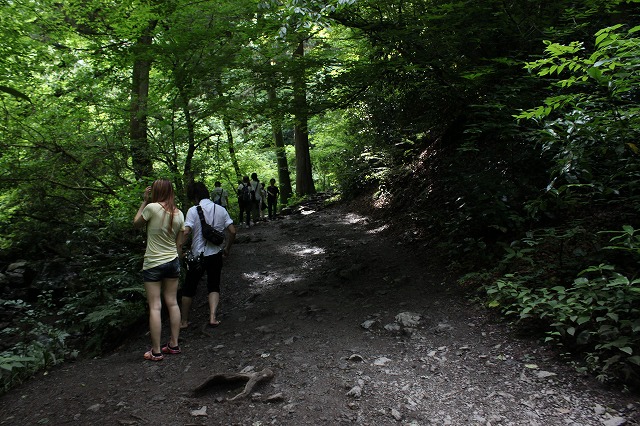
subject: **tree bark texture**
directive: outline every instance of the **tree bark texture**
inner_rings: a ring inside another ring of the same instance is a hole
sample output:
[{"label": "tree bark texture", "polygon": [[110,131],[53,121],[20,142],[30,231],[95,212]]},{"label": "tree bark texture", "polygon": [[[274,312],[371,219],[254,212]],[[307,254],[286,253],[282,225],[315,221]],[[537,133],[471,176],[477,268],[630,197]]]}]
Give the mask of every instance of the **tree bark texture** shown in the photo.
[{"label": "tree bark texture", "polygon": [[295,122],[294,131],[294,138],[296,158],[296,194],[300,196],[310,195],[316,193],[312,175],[312,168],[310,156],[310,149],[308,133],[308,108],[306,96],[306,87],[305,68],[303,63],[304,51],[304,41],[300,41],[294,53],[294,58],[299,65],[295,69],[293,78],[294,84],[294,109]]},{"label": "tree bark texture", "polygon": [[242,176],[236,154],[234,143],[233,132],[232,133],[231,123],[229,118],[225,116],[223,120],[227,141],[228,149],[231,161],[238,181],[242,180]]},{"label": "tree bark texture", "polygon": [[134,47],[134,60],[132,74],[132,85],[130,115],[130,136],[131,144],[130,149],[134,174],[137,180],[153,176],[153,163],[147,133],[148,99],[152,59],[150,55],[150,50],[153,40],[152,32],[156,25],[155,21],[149,23],[143,35],[138,38]]},{"label": "tree bark texture", "polygon": [[[287,203],[292,194],[292,189],[290,175],[286,153],[283,133],[282,130],[282,118],[279,116],[271,116],[271,123],[275,146],[275,150],[277,159],[278,175],[278,182],[280,193],[280,202],[282,206]],[[277,97],[274,85],[269,85],[268,92],[269,103],[273,106],[277,103]],[[272,111],[277,111],[277,108],[272,108]]]}]

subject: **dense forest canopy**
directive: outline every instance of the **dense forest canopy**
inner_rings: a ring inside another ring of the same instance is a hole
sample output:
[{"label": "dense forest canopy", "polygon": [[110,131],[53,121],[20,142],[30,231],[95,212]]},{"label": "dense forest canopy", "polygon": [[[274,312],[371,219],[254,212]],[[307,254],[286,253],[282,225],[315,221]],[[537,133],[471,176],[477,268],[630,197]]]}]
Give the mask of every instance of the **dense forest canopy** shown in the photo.
[{"label": "dense forest canopy", "polygon": [[[542,333],[563,352],[583,354],[587,371],[637,385],[640,363],[638,261],[640,238],[637,233],[639,163],[638,131],[639,2],[635,0],[544,1],[344,0],[184,1],[3,1],[0,52],[0,228],[0,252],[3,268],[21,258],[31,261],[30,285],[37,289],[35,295],[17,294],[3,275],[3,310],[23,313],[23,322],[3,329],[4,334],[22,331],[20,342],[4,346],[0,363],[12,383],[32,367],[41,368],[70,353],[70,337],[91,331],[93,338],[82,347],[86,353],[102,350],[106,338],[141,316],[140,288],[135,271],[141,256],[142,236],[131,232],[131,219],[144,187],[159,176],[173,180],[183,209],[190,207],[184,189],[192,180],[219,181],[231,192],[241,178],[255,171],[264,182],[274,177],[281,188],[281,203],[290,205],[321,190],[348,200],[366,194],[375,206],[389,209],[410,225],[414,239],[429,240],[461,279],[462,288],[480,289],[490,306]],[[36,311],[65,312],[72,317],[44,326]],[[34,324],[52,339],[46,345],[28,333]]]}]

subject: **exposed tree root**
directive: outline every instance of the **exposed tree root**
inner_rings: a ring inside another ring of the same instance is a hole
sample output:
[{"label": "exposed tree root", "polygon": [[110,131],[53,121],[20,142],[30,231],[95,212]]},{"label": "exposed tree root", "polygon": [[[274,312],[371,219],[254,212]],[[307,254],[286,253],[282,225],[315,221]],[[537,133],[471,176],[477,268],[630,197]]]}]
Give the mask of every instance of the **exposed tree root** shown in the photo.
[{"label": "exposed tree root", "polygon": [[222,386],[244,381],[247,382],[242,392],[232,398],[226,399],[229,401],[235,401],[249,396],[255,386],[259,383],[266,380],[270,380],[274,375],[273,371],[267,368],[259,372],[243,373],[225,373],[213,375],[200,385],[193,390],[196,395],[201,395],[212,388],[218,386]]}]

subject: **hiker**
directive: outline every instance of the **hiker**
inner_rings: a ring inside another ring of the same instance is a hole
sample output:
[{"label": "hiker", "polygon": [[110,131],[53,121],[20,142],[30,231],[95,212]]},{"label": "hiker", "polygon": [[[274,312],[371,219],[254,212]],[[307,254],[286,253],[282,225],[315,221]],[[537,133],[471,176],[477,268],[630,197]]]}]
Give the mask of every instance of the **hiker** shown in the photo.
[{"label": "hiker", "polygon": [[217,180],[214,184],[214,188],[211,194],[210,199],[216,204],[220,205],[228,210],[229,201],[228,198],[228,194],[225,189],[221,187],[221,183]]},{"label": "hiker", "polygon": [[239,206],[239,223],[242,224],[243,222],[243,216],[246,212],[246,223],[247,227],[250,227],[251,211],[252,202],[251,201],[251,188],[250,181],[248,176],[244,176],[242,182],[238,186],[237,190]]},{"label": "hiker", "polygon": [[262,221],[266,221],[265,214],[267,207],[266,201],[267,197],[267,192],[264,183],[260,183],[260,192],[261,196],[260,207],[260,216]]},{"label": "hiker", "polygon": [[255,172],[251,174],[251,197],[252,201],[251,208],[251,213],[253,217],[254,223],[256,223],[261,220],[264,214],[262,210],[262,205],[263,199],[262,195],[263,189],[262,185],[257,176]]},{"label": "hiker", "polygon": [[279,194],[279,190],[275,183],[276,182],[274,178],[272,178],[269,185],[266,190],[267,194],[268,216],[269,220],[273,220],[277,213],[277,199]]},{"label": "hiker", "polygon": [[[184,235],[185,239],[190,233],[192,237],[191,248],[191,254],[200,258],[201,265],[193,265],[188,268],[184,283],[181,307],[182,320],[179,328],[187,328],[189,324],[189,315],[193,299],[202,276],[206,271],[209,309],[209,326],[214,327],[220,324],[216,316],[220,295],[221,270],[224,256],[228,256],[231,247],[235,239],[236,232],[233,222],[225,208],[217,205],[209,199],[209,191],[203,182],[191,182],[187,188],[187,197],[195,203],[187,212],[184,227]],[[205,221],[219,231],[227,231],[225,241],[220,245],[216,245],[204,239],[197,206],[201,207]]]},{"label": "hiker", "polygon": [[[177,294],[180,271],[180,263],[179,259],[182,255],[182,251],[184,224],[184,214],[176,207],[173,187],[170,181],[165,179],[157,179],[151,186],[146,188],[142,202],[134,218],[133,224],[135,228],[143,228],[146,224],[147,241],[142,270],[143,279],[149,307],[149,326],[152,346],[150,350],[144,353],[144,359],[152,361],[160,361],[164,358],[164,354],[177,354],[181,352],[178,341],[181,321],[180,310],[177,300]],[[161,347],[161,293],[164,297],[165,304],[169,314],[171,335],[168,343]]]}]

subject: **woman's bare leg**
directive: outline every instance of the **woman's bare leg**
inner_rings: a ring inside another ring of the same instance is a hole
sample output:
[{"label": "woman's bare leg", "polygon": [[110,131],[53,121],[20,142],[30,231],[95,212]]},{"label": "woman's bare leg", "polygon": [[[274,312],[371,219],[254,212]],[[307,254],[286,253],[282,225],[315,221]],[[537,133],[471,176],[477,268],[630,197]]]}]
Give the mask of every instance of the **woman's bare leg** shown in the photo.
[{"label": "woman's bare leg", "polygon": [[169,314],[171,334],[170,345],[173,347],[178,346],[178,342],[181,322],[181,315],[180,308],[177,301],[177,293],[179,278],[163,279],[164,300]]},{"label": "woman's bare leg", "polygon": [[161,354],[161,348],[160,340],[161,336],[161,282],[146,282],[144,283],[146,291],[149,308],[149,325],[152,347],[152,352],[155,354]]}]

